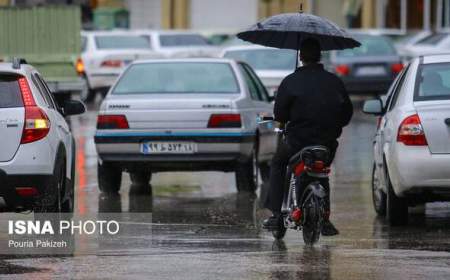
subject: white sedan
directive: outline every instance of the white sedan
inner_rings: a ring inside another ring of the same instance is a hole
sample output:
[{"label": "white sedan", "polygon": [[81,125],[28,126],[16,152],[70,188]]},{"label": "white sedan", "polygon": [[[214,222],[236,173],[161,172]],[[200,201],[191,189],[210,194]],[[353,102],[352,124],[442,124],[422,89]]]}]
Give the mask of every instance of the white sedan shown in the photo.
[{"label": "white sedan", "polygon": [[102,192],[117,192],[120,188],[122,171],[128,171],[134,184],[145,185],[150,181],[152,173],[174,171],[204,171],[208,170],[234,172],[238,191],[254,191],[258,185],[259,169],[262,179],[268,179],[269,164],[277,143],[273,125],[270,121],[259,123],[258,120],[273,116],[273,105],[264,87],[248,64],[226,59],[165,59],[133,62],[124,72],[106,97],[100,108],[95,137],[96,148],[99,156],[98,173],[99,186]]},{"label": "white sedan", "polygon": [[365,103],[363,110],[367,113],[378,115],[380,119],[374,143],[373,194],[373,201],[376,212],[382,216],[386,215],[391,225],[405,224],[408,220],[408,207],[436,201],[450,201],[450,55],[433,55],[414,59],[401,73],[394,82],[389,91],[386,100],[370,100]]}]

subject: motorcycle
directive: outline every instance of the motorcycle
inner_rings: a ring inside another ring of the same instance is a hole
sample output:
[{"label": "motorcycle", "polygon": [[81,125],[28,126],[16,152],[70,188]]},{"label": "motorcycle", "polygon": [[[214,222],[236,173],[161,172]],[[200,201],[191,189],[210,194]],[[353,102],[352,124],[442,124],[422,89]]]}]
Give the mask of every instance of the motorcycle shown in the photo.
[{"label": "motorcycle", "polygon": [[[282,215],[282,220],[277,229],[273,229],[272,233],[275,239],[280,240],[285,236],[287,229],[292,229],[302,231],[305,244],[312,245],[318,242],[321,232],[324,220],[326,200],[328,195],[324,185],[324,180],[328,180],[330,172],[329,162],[330,156],[330,152],[328,148],[324,146],[307,146],[291,158],[288,165],[286,175],[286,181],[283,186],[285,190],[281,213]],[[279,129],[278,132],[282,134],[284,132]]]}]

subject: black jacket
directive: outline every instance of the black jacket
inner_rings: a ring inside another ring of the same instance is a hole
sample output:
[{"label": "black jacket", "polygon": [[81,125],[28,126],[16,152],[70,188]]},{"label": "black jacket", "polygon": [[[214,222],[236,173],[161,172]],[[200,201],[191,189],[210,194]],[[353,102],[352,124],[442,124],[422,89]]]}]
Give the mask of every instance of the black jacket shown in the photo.
[{"label": "black jacket", "polygon": [[342,132],[342,127],[346,126],[350,121],[353,114],[353,107],[343,83],[340,78],[324,69],[322,64],[312,64],[298,68],[295,72],[284,79],[279,87],[275,102],[274,113],[276,122],[287,123],[286,131],[288,143],[296,146],[315,145],[333,143],[339,138]]}]

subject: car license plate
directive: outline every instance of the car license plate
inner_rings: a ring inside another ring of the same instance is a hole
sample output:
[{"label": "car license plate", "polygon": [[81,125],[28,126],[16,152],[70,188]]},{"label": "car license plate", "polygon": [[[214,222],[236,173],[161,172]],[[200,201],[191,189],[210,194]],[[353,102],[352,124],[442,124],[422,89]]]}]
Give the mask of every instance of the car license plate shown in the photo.
[{"label": "car license plate", "polygon": [[379,76],[386,75],[386,72],[385,67],[381,66],[366,66],[362,67],[359,67],[356,72],[355,75],[358,76]]},{"label": "car license plate", "polygon": [[194,154],[197,150],[197,144],[190,142],[148,142],[141,144],[141,152],[144,154]]}]

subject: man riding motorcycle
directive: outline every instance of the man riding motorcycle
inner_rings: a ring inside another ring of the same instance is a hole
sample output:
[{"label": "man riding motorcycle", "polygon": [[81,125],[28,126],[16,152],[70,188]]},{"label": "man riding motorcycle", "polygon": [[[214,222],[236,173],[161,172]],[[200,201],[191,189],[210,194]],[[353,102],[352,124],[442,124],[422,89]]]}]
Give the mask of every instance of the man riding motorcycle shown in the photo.
[{"label": "man riding motorcycle", "polygon": [[[334,157],[338,144],[337,140],[342,132],[342,128],[349,123],[353,114],[353,107],[343,83],[340,78],[324,69],[323,65],[319,63],[321,58],[321,51],[320,44],[316,39],[309,38],[301,42],[300,51],[300,56],[303,66],[298,68],[295,72],[284,79],[279,88],[275,101],[274,116],[276,121],[286,125],[286,137],[279,144],[271,165],[270,187],[265,205],[273,214],[270,218],[264,221],[263,226],[268,229],[277,228],[282,221],[281,210],[284,195],[283,184],[289,159],[306,146],[321,145],[328,147],[331,153],[330,165]],[[322,235],[327,236],[335,235],[339,233],[330,221],[329,179],[323,184],[328,194],[325,209],[325,214]]]}]

